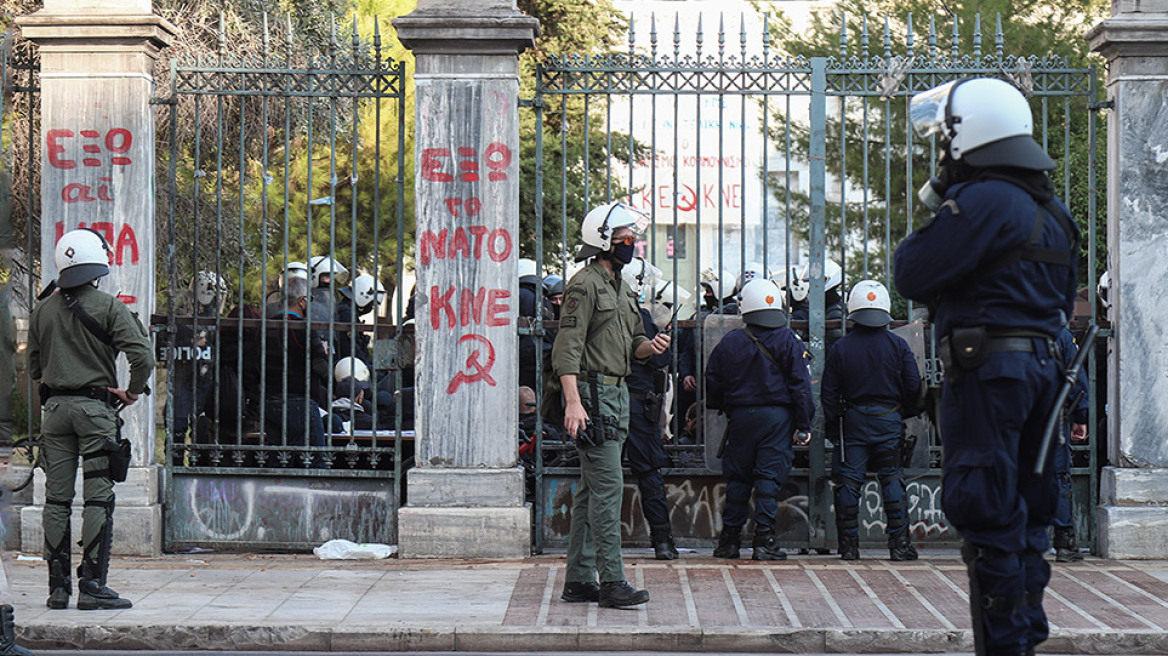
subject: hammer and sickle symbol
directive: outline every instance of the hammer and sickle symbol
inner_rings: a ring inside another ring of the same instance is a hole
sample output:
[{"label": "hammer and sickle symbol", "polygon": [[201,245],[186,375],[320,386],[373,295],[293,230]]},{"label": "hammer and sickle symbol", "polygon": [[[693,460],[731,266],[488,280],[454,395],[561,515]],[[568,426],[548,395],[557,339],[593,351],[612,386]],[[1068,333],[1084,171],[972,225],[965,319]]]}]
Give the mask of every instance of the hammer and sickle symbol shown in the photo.
[{"label": "hammer and sickle symbol", "polygon": [[450,382],[445,390],[447,394],[454,394],[463,383],[469,384],[482,381],[491,386],[496,386],[497,382],[491,377],[490,372],[495,362],[496,356],[494,346],[486,337],[475,334],[466,334],[458,340],[459,344],[469,341],[478,342],[486,346],[486,364],[482,364],[479,359],[482,352],[479,348],[475,348],[467,358],[465,362],[464,371],[459,371]]}]

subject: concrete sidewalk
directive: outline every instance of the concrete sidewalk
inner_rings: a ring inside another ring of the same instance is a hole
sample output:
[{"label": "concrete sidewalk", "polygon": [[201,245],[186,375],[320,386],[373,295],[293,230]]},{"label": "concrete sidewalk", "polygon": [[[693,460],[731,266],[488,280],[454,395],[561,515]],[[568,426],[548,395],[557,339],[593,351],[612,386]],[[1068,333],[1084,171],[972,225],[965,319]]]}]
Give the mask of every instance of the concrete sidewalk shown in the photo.
[{"label": "concrete sidewalk", "polygon": [[[12,570],[19,634],[24,645],[43,649],[172,650],[440,651],[577,651],[908,653],[972,651],[964,567],[953,551],[929,552],[914,563],[890,563],[874,550],[857,563],[844,563],[835,556],[794,556],[782,563],[716,560],[704,555],[685,554],[678,562],[658,562],[645,552],[626,552],[628,579],[650,590],[653,600],[636,610],[599,609],[595,604],[567,604],[558,600],[565,572],[562,554],[506,562],[428,561],[321,561],[309,555],[176,555],[153,559],[114,559],[109,584],[136,603],[132,610],[113,612],[50,611],[45,608],[46,571],[43,561],[17,559]],[[1045,604],[1054,629],[1042,651],[1071,654],[1168,654],[1168,561],[1088,561],[1056,566]]]}]

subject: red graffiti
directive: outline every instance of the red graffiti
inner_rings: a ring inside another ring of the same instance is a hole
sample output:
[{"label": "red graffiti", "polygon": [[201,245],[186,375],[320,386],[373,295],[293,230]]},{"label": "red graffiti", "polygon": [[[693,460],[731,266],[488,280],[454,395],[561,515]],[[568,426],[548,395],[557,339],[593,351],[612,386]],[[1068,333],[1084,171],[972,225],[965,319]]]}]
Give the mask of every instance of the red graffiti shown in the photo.
[{"label": "red graffiti", "polygon": [[[472,147],[458,147],[455,152],[456,161],[451,163],[452,171],[446,171],[446,160],[453,158],[449,148],[427,148],[422,151],[421,173],[424,180],[439,182],[454,182],[456,172],[458,181],[467,182],[479,182],[480,161],[477,149]],[[484,150],[482,156],[483,163],[489,171],[488,180],[493,182],[507,180],[508,176],[507,172],[513,160],[511,149],[505,144],[498,142],[491,142]]]},{"label": "red graffiti", "polygon": [[[125,166],[132,164],[132,159],[124,156],[132,148],[133,138],[130,130],[123,128],[114,128],[102,135],[100,131],[90,129],[80,130],[79,138],[71,129],[50,129],[45,132],[46,143],[45,149],[51,167],[59,169],[70,170],[77,167],[77,161],[63,156],[66,152],[65,142],[80,139],[80,150],[85,155],[101,155],[106,152],[114,154],[109,158],[110,165]],[[99,167],[104,165],[103,158],[83,155],[80,162],[87,167]]]},{"label": "red graffiti", "polygon": [[114,200],[108,183],[112,183],[112,178],[106,177],[98,178],[103,182],[97,186],[97,197],[92,196],[94,189],[92,186],[80,183],[71,183],[66,185],[61,192],[61,198],[63,202],[68,203],[91,202],[102,201],[111,202]]},{"label": "red graffiti", "polygon": [[473,197],[464,200],[460,198],[448,198],[444,200],[448,210],[454,218],[460,218],[460,213],[464,211],[467,217],[477,217],[481,211],[482,203],[480,199]]},{"label": "red graffiti", "polygon": [[494,347],[490,340],[483,336],[475,334],[468,334],[463,336],[458,340],[459,344],[470,341],[474,341],[485,346],[487,362],[483,364],[479,361],[483,351],[476,347],[467,358],[465,362],[464,371],[459,371],[451,380],[446,389],[446,394],[454,394],[462,384],[469,384],[477,382],[485,382],[490,386],[496,386],[497,382],[491,377],[490,372],[495,362],[496,356]]},{"label": "red graffiti", "polygon": [[487,227],[478,225],[455,228],[452,235],[450,229],[443,229],[437,232],[430,230],[423,231],[418,239],[418,261],[421,266],[428,266],[433,259],[452,259],[457,257],[481,259],[484,253],[494,262],[502,262],[509,257],[513,249],[513,241],[509,232],[501,227],[488,231]]},{"label": "red graffiti", "polygon": [[433,329],[464,327],[474,324],[494,327],[507,325],[511,320],[506,316],[511,306],[506,302],[511,296],[510,290],[480,288],[476,290],[466,289],[458,290],[455,286],[451,285],[443,291],[436,286],[432,286],[430,292],[430,324]]},{"label": "red graffiti", "polygon": [[[128,263],[138,265],[140,254],[135,232],[132,226],[124,224],[115,232],[115,223],[102,221],[89,223],[81,222],[76,226],[78,229],[87,228],[94,230],[102,234],[115,251],[115,263],[120,266],[124,265],[127,261],[127,250],[129,258]],[[65,227],[64,222],[58,221],[55,226],[55,240],[59,240],[65,234]]]},{"label": "red graffiti", "polygon": [[706,184],[702,183],[699,194],[692,186],[682,184],[676,195],[670,185],[660,185],[654,188],[643,188],[635,194],[635,198],[627,201],[640,207],[656,206],[658,210],[670,210],[674,208],[673,201],[676,197],[677,211],[684,213],[696,211],[700,204],[702,210],[715,210],[721,207],[725,209],[742,209],[742,187],[740,183],[727,184],[720,188],[715,184]]}]

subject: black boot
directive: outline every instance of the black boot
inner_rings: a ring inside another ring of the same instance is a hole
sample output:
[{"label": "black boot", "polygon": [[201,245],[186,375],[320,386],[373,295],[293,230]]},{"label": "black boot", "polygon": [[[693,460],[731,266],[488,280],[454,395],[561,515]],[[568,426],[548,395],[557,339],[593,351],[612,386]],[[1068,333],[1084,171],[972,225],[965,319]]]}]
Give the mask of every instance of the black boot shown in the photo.
[{"label": "black boot", "polygon": [[9,605],[0,606],[0,656],[33,656],[33,652],[16,644],[15,633],[13,607]]},{"label": "black boot", "polygon": [[48,564],[49,586],[50,593],[45,605],[51,609],[68,609],[72,588],[71,577],[70,526],[67,522],[64,528],[64,533],[59,544],[49,545],[47,537],[45,545],[45,558]]},{"label": "black boot", "polygon": [[79,594],[77,605],[78,610],[118,610],[132,608],[131,600],[120,598],[118,593],[106,586],[112,542],[112,530],[113,498],[106,504],[106,519],[97,536],[88,544],[84,545],[81,563],[78,569],[79,584],[78,588]]},{"label": "black boot", "polygon": [[1054,545],[1056,552],[1056,562],[1064,563],[1069,562],[1078,562],[1083,560],[1083,556],[1079,551],[1076,544],[1075,533],[1073,528],[1055,528],[1054,535]]},{"label": "black boot", "polygon": [[890,560],[895,561],[910,561],[915,560],[919,557],[917,551],[911,542],[907,526],[888,536],[888,543],[890,554]]},{"label": "black boot", "polygon": [[739,554],[741,547],[741,527],[723,526],[722,532],[719,538],[719,542],[713,553],[714,557],[718,558],[735,559],[739,558]]},{"label": "black boot", "polygon": [[599,606],[607,608],[626,608],[646,603],[650,598],[647,590],[637,590],[630,586],[624,581],[601,583],[599,595]]},{"label": "black boot", "polygon": [[854,535],[848,535],[840,534],[838,538],[839,552],[841,560],[845,560],[852,561],[859,560],[859,543],[858,536]]},{"label": "black boot", "polygon": [[600,594],[600,586],[595,582],[566,582],[561,595],[563,601],[571,603],[598,602]]},{"label": "black boot", "polygon": [[651,540],[655,553],[656,560],[672,560],[677,559],[679,555],[675,546],[670,526],[668,525],[650,527]]},{"label": "black boot", "polygon": [[787,554],[778,546],[778,542],[769,526],[764,528],[757,528],[752,543],[753,549],[752,560],[758,561],[787,560]]}]

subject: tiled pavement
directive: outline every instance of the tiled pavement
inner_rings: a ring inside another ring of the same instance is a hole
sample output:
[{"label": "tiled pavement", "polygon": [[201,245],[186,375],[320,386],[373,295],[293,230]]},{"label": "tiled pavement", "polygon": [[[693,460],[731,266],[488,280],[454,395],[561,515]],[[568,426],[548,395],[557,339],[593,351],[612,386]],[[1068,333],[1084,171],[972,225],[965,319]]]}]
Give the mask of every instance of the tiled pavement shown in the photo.
[{"label": "tiled pavement", "polygon": [[[318,561],[310,556],[208,555],[116,560],[110,584],[135,601],[134,609],[116,612],[49,611],[43,607],[45,574],[43,562],[23,560],[14,563],[13,582],[20,631],[27,644],[43,648],[164,649],[245,649],[481,651],[630,650],[734,652],[749,651],[891,653],[972,651],[965,571],[954,553],[930,554],[915,563],[890,563],[874,553],[857,563],[844,563],[832,556],[795,556],[784,562],[726,561],[691,555],[667,564],[634,553],[625,557],[628,579],[651,591],[652,602],[635,610],[600,609],[594,604],[567,604],[558,600],[564,574],[564,557],[552,555],[507,562],[423,561]],[[1045,605],[1054,629],[1046,651],[1088,654],[1168,654],[1168,562],[1090,560],[1056,567]]]}]

